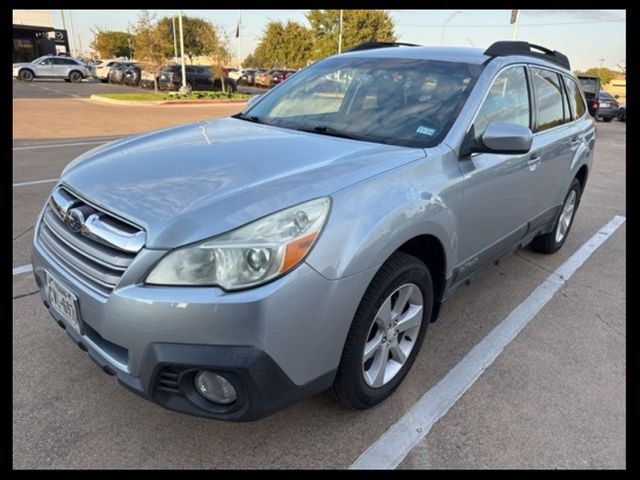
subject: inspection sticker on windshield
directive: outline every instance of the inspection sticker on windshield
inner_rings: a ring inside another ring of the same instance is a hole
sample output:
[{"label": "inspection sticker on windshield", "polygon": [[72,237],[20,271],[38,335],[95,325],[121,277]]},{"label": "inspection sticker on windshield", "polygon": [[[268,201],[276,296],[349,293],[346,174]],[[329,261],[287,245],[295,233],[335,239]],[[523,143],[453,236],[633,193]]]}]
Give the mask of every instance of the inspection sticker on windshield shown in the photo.
[{"label": "inspection sticker on windshield", "polygon": [[435,135],[436,129],[430,127],[420,126],[417,130],[416,132],[420,134],[431,136]]}]

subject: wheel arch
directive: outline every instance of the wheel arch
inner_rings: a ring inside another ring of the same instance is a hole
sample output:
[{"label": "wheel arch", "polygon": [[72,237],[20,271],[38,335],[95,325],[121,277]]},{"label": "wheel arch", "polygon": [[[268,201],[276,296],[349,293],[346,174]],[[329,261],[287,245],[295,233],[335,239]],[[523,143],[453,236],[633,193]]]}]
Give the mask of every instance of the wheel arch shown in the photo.
[{"label": "wheel arch", "polygon": [[580,182],[581,196],[584,191],[586,186],[587,181],[589,172],[588,166],[585,164],[580,167],[580,168],[576,174],[575,177]]}]

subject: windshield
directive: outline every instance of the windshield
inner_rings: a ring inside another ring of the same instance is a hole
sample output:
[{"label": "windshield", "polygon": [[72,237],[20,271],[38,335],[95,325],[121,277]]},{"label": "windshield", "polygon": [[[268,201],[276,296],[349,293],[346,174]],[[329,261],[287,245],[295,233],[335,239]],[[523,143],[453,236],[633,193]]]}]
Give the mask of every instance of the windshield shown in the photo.
[{"label": "windshield", "polygon": [[43,60],[50,58],[51,58],[50,56],[46,55],[37,58],[30,63],[35,64],[36,64]]},{"label": "windshield", "polygon": [[446,134],[465,101],[483,67],[472,64],[421,59],[337,57],[319,62],[297,73],[247,111],[241,118],[283,127],[388,144],[423,148],[437,145]]}]

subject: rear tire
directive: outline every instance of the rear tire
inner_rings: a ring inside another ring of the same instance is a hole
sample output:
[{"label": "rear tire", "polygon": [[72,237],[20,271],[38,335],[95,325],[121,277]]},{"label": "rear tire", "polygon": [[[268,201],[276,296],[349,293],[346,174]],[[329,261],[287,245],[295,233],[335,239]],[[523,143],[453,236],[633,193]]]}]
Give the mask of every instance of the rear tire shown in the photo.
[{"label": "rear tire", "polygon": [[[428,268],[421,260],[402,252],[396,252],[385,262],[371,282],[358,307],[347,337],[338,369],[330,394],[346,406],[355,409],[367,409],[383,401],[397,389],[410,369],[421,347],[433,308],[433,282]],[[371,352],[365,361],[365,348]],[[381,376],[376,374],[380,369],[383,364]]]},{"label": "rear tire", "polygon": [[[581,184],[575,177],[572,183],[563,203],[561,211],[555,223],[552,231],[546,234],[537,236],[530,244],[532,250],[541,253],[549,254],[554,253],[562,247],[569,233],[577,210],[579,205],[581,193]],[[573,202],[573,206],[569,205]]]}]

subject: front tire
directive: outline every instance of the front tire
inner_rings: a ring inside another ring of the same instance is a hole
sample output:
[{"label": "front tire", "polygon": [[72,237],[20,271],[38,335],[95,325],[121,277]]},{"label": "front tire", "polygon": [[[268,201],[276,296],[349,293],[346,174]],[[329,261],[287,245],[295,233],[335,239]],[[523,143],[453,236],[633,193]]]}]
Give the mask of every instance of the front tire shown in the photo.
[{"label": "front tire", "polygon": [[396,390],[410,369],[420,349],[433,310],[433,284],[429,269],[421,260],[402,252],[396,252],[383,264],[366,291],[355,314],[345,345],[331,393],[346,406],[355,409],[367,409],[381,402]]},{"label": "front tire", "polygon": [[69,80],[73,83],[77,83],[81,82],[82,78],[82,74],[76,71],[74,71],[69,74]]},{"label": "front tire", "polygon": [[34,77],[33,71],[26,69],[19,71],[19,79],[23,81],[28,82],[32,81]]},{"label": "front tire", "polygon": [[536,252],[548,254],[554,253],[562,247],[569,233],[580,201],[581,193],[581,185],[579,181],[574,178],[561,209],[561,211],[552,231],[546,234],[537,236],[530,244],[531,248]]}]

